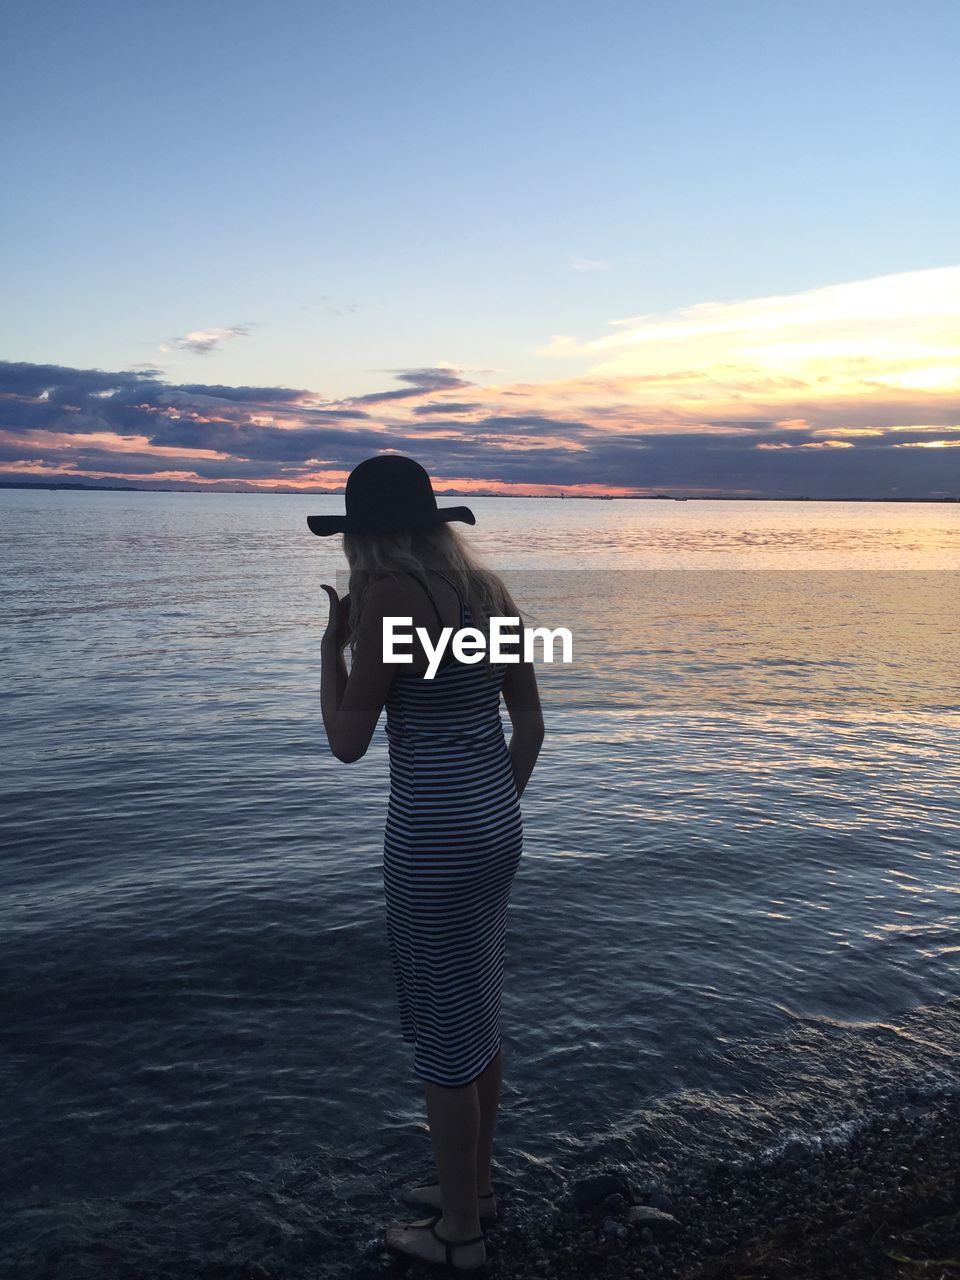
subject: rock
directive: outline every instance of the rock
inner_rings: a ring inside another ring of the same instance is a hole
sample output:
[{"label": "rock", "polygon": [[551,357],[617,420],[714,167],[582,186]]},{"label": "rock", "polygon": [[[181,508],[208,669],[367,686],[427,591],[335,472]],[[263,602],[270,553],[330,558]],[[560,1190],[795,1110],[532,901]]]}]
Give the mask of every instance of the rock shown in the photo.
[{"label": "rock", "polygon": [[647,1205],[635,1205],[628,1210],[626,1215],[627,1221],[634,1225],[653,1226],[668,1226],[678,1225],[677,1219],[671,1214]]},{"label": "rock", "polygon": [[617,1212],[622,1211],[626,1206],[627,1202],[625,1197],[621,1193],[617,1192],[606,1198],[603,1202],[602,1207],[610,1211]]},{"label": "rock", "polygon": [[629,1184],[623,1175],[613,1172],[608,1172],[594,1177],[578,1180],[573,1187],[573,1202],[578,1210],[588,1209],[601,1205],[609,1197],[615,1194],[620,1194],[626,1199],[630,1194]]}]

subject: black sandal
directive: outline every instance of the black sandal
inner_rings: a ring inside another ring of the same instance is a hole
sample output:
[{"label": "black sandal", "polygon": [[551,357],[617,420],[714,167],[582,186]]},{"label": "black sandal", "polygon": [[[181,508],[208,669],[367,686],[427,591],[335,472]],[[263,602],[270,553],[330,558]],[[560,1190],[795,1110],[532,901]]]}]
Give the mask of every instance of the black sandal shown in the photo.
[{"label": "black sandal", "polygon": [[428,1226],[434,1238],[445,1246],[445,1261],[438,1261],[422,1257],[387,1241],[384,1234],[383,1245],[392,1254],[428,1267],[443,1268],[451,1275],[465,1274],[475,1276],[490,1277],[489,1260],[472,1267],[455,1267],[452,1261],[451,1250],[459,1246],[484,1242],[483,1234],[475,1238],[460,1240],[449,1240],[439,1235],[435,1228],[442,1215],[442,1211],[437,1211],[428,1223],[410,1223],[405,1225],[422,1227]]},{"label": "black sandal", "polygon": [[[417,1197],[411,1183],[407,1185],[413,1188],[408,1191],[401,1187],[400,1198],[404,1203],[413,1207],[422,1207],[436,1212],[435,1203]],[[481,1226],[492,1227],[499,1221],[499,1213],[495,1210],[486,1214],[481,1211],[479,1215]],[[496,1193],[492,1191],[484,1195],[478,1195],[478,1200],[482,1203],[493,1199]]]}]

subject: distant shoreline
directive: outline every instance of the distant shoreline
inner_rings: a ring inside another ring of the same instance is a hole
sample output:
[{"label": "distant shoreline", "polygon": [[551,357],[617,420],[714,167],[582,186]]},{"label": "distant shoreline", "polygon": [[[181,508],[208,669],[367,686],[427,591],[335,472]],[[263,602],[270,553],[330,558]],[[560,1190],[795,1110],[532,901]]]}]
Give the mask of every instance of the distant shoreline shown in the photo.
[{"label": "distant shoreline", "polygon": [[[816,497],[812,495],[787,496],[703,494],[591,495],[568,494],[562,500],[559,494],[508,494],[489,492],[438,491],[438,498],[500,498],[549,501],[603,500],[608,501],[722,501],[827,502],[949,503],[960,503],[960,496],[899,498],[895,497]],[[343,490],[262,489],[258,490],[203,488],[150,487],[129,485],[94,485],[66,482],[24,482],[0,480],[0,488],[37,490],[100,491],[112,492],[218,494],[331,497],[343,496]]]}]

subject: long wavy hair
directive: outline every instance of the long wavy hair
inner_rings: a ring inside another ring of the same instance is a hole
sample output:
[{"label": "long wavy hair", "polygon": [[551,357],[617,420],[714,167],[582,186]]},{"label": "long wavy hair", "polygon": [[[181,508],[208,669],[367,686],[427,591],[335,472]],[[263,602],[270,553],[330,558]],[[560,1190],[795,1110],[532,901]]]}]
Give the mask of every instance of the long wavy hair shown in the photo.
[{"label": "long wavy hair", "polygon": [[342,534],[342,546],[349,565],[350,629],[348,642],[353,653],[366,593],[373,581],[384,576],[411,575],[431,594],[426,571],[432,567],[446,572],[456,585],[462,598],[468,603],[473,617],[473,625],[484,633],[487,643],[482,662],[489,664],[490,616],[512,616],[521,619],[516,628],[504,630],[509,634],[518,631],[524,620],[499,576],[481,563],[464,537],[446,522],[427,529],[383,534]]}]

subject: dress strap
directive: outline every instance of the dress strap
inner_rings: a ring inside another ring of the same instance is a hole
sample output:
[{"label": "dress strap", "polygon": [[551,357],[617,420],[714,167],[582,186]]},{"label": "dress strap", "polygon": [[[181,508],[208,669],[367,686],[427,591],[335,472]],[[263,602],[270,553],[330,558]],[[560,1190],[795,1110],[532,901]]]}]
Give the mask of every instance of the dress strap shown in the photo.
[{"label": "dress strap", "polygon": [[442,630],[444,625],[441,613],[429,586],[424,579],[421,584],[433,608],[437,618],[438,624]]},{"label": "dress strap", "polygon": [[[434,569],[437,574],[452,587],[458,599],[460,607],[460,627],[463,628],[465,623],[465,608],[463,599],[460,595],[455,583],[444,573],[440,570]],[[436,610],[436,605],[434,602],[434,607]]]}]

